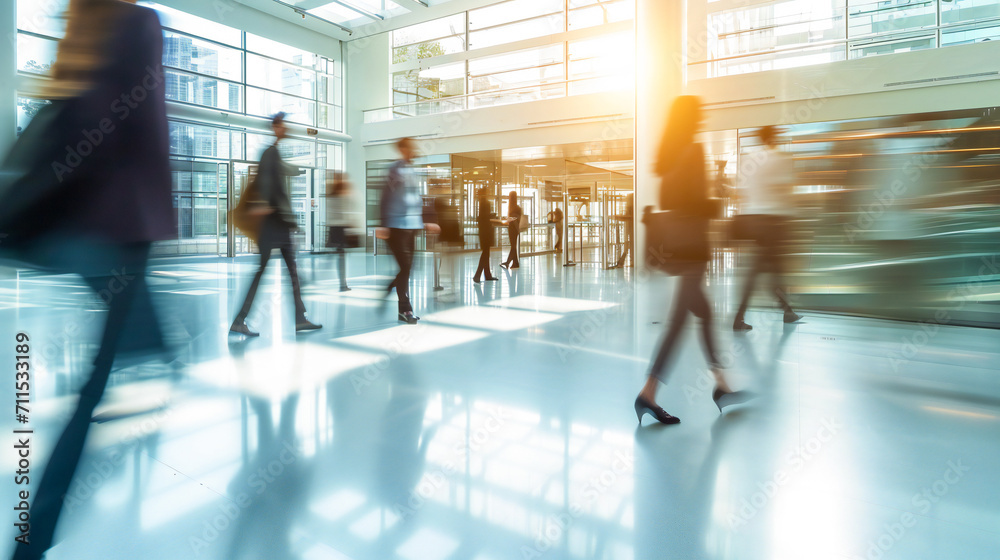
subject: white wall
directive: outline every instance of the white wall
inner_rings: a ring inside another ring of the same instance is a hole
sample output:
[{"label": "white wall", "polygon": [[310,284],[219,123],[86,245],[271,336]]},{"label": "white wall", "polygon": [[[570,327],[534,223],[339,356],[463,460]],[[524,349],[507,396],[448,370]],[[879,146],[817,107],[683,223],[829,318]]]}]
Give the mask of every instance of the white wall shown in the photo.
[{"label": "white wall", "polygon": [[[391,54],[389,34],[382,34],[345,43],[346,84],[347,84],[345,115],[346,129],[355,139],[346,146],[346,170],[358,191],[363,192],[365,188],[366,170],[366,162],[371,159],[381,159],[369,156],[359,137],[364,131],[364,110],[385,107],[390,104],[390,78],[388,72]],[[353,198],[360,207],[356,210],[363,214],[365,201],[363,196]],[[392,158],[394,153],[383,157]]]}]

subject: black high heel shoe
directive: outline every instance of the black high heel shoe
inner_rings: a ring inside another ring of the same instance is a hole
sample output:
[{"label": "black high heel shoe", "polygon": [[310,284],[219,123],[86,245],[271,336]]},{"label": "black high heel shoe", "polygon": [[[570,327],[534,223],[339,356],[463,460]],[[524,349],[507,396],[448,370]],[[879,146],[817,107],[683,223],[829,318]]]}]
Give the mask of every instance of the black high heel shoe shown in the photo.
[{"label": "black high heel shoe", "polygon": [[749,391],[726,391],[716,388],[713,393],[712,398],[721,413],[725,407],[741,404],[753,399],[756,395]]},{"label": "black high heel shoe", "polygon": [[645,399],[641,395],[636,398],[634,405],[635,410],[640,426],[643,414],[648,414],[652,416],[658,421],[664,424],[676,424],[680,423],[680,419],[667,413],[663,408]]}]

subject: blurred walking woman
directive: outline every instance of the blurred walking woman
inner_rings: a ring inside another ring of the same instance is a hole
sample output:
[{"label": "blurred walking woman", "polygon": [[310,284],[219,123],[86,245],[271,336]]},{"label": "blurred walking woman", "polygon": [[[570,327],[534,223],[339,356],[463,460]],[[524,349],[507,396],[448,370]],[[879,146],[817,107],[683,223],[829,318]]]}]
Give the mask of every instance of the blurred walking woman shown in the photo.
[{"label": "blurred walking woman", "polygon": [[[689,234],[707,237],[709,222],[717,213],[718,207],[708,196],[708,183],[705,171],[704,149],[694,140],[702,119],[702,111],[699,99],[693,96],[679,96],[673,103],[656,165],[656,172],[662,179],[659,198],[660,208],[690,219],[696,225]],[[712,398],[720,408],[746,397],[731,391],[723,375],[711,326],[712,317],[711,308],[703,288],[707,261],[688,264],[678,275],[679,285],[667,331],[649,371],[647,382],[635,400],[634,409],[641,424],[642,414],[649,414],[664,424],[675,424],[681,421],[657,405],[655,398],[660,383],[666,383],[670,363],[677,353],[679,338],[690,313],[700,320],[700,331],[707,362],[717,385]]]},{"label": "blurred walking woman", "polygon": [[507,259],[500,265],[505,268],[519,268],[519,242],[520,224],[522,213],[522,209],[517,203],[517,198],[516,191],[512,190],[509,194],[508,201],[508,233],[511,247]]},{"label": "blurred walking woman", "polygon": [[351,221],[351,185],[343,173],[335,173],[328,183],[327,196],[327,220],[328,230],[327,247],[336,249],[341,292],[350,291],[347,281],[345,248],[348,248],[348,231],[353,225]]},{"label": "blurred walking woman", "polygon": [[[54,102],[43,108],[27,127],[4,163],[4,190],[0,200],[0,229],[5,237],[0,250],[12,253],[32,265],[63,273],[79,273],[96,293],[103,295],[108,307],[100,345],[90,374],[41,475],[37,491],[32,493],[30,539],[17,543],[14,559],[39,559],[52,544],[59,516],[82,454],[95,407],[101,401],[116,354],[136,338],[137,331],[159,334],[144,280],[151,242],[176,238],[169,166],[169,140],[162,67],[162,31],[155,11],[118,0],[71,0],[68,9],[66,35],[59,43],[51,81],[42,95]],[[66,146],[75,147],[75,154],[67,154]]]}]

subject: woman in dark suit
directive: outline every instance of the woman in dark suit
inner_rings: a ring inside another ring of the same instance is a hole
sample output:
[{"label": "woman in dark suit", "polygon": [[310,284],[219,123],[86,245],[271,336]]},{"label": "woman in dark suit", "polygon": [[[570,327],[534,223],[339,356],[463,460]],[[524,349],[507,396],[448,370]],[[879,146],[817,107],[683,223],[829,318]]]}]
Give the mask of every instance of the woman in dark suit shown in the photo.
[{"label": "woman in dark suit", "polygon": [[[54,101],[30,123],[11,154],[39,154],[45,143],[35,143],[41,135],[62,149],[59,158],[31,162],[31,169],[19,169],[19,177],[30,177],[27,186],[17,179],[0,202],[5,209],[0,221],[0,230],[8,236],[2,249],[15,252],[30,264],[65,273],[79,273],[109,306],[98,354],[69,421],[55,445],[32,499],[30,544],[18,543],[14,553],[15,560],[38,559],[51,546],[61,508],[81,457],[95,407],[101,401],[124,330],[135,330],[128,322],[131,311],[141,306],[146,293],[145,274],[151,242],[177,237],[169,167],[169,141],[162,59],[162,31],[155,11],[118,0],[70,0],[65,37],[59,43],[51,81],[43,95]],[[45,193],[26,204],[7,204],[24,185]],[[156,322],[155,317],[148,313],[136,323],[139,328]]]},{"label": "woman in dark suit", "polygon": [[492,222],[492,210],[489,198],[484,191],[479,191],[477,198],[477,224],[479,241],[481,249],[481,255],[478,267],[473,279],[475,283],[480,283],[483,273],[485,273],[487,281],[493,281],[497,280],[492,274],[490,270],[490,252],[492,247],[495,242],[494,229],[494,225]]},{"label": "woman in dark suit", "polygon": [[[707,238],[709,222],[717,213],[718,206],[708,196],[704,151],[694,139],[702,120],[702,111],[699,99],[693,96],[678,96],[673,103],[656,165],[657,174],[661,176],[660,207],[690,219],[696,224],[690,234]],[[700,320],[703,346],[708,364],[716,383],[713,399],[719,408],[741,401],[747,394],[733,392],[725,379],[711,328],[711,306],[703,289],[708,257],[703,261],[688,265],[679,275],[679,285],[667,332],[651,365],[648,378],[633,407],[641,424],[642,414],[649,414],[664,424],[675,424],[680,422],[679,418],[672,416],[656,404],[655,399],[659,383],[666,383],[669,361],[674,357],[679,337],[690,313]]]},{"label": "woman in dark suit", "polygon": [[507,259],[500,265],[505,268],[519,268],[519,259],[518,250],[520,227],[520,221],[522,214],[522,209],[517,203],[517,198],[516,191],[512,190],[509,194],[508,201],[508,233],[511,247]]}]

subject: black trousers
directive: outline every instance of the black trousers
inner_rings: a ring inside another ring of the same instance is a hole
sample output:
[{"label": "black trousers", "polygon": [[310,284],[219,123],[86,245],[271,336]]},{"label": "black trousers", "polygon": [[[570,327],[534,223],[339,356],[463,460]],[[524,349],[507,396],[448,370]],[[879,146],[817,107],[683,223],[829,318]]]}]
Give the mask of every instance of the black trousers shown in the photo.
[{"label": "black trousers", "polygon": [[286,225],[266,219],[262,227],[259,243],[260,253],[260,262],[259,267],[253,278],[242,306],[235,320],[240,321],[245,320],[249,313],[257,292],[262,276],[265,271],[273,249],[279,249],[290,275],[297,322],[305,317],[305,307],[302,300],[300,286],[295,257],[295,251],[291,239],[291,229]]},{"label": "black trousers", "polygon": [[508,234],[511,247],[505,263],[512,266],[519,266],[518,243],[519,245],[519,224],[515,222],[508,226]]},{"label": "black trousers", "polygon": [[711,328],[712,313],[711,308],[703,289],[707,263],[694,266],[684,274],[679,276],[679,284],[675,301],[665,336],[661,343],[648,375],[657,377],[661,382],[666,382],[669,364],[675,355],[678,342],[689,314],[693,315],[700,320],[702,342],[707,361],[710,366],[720,365]]},{"label": "black trousers", "polygon": [[630,254],[633,244],[633,230],[634,224],[633,220],[624,220],[624,233],[625,231],[624,240],[624,249],[616,264],[617,267],[623,267],[629,254]]},{"label": "black trousers", "polygon": [[[103,397],[120,340],[136,295],[145,290],[145,277],[150,243],[136,243],[111,247],[101,247],[91,253],[102,263],[90,262],[88,268],[105,271],[103,275],[86,275],[85,279],[90,287],[107,301],[108,312],[101,339],[101,343],[89,378],[81,390],[76,408],[54,447],[30,507],[31,521],[30,545],[17,544],[13,558],[17,560],[38,560],[53,543],[53,538],[59,517],[82,455],[94,410]],[[152,316],[146,320],[155,321]]]},{"label": "black trousers", "polygon": [[490,252],[491,248],[488,246],[483,246],[478,266],[474,276],[474,280],[479,281],[484,273],[485,273],[487,279],[492,278],[492,273],[490,270]]},{"label": "black trousers", "polygon": [[390,284],[388,289],[395,288],[397,292],[399,313],[412,312],[413,308],[410,301],[409,290],[410,277],[414,256],[416,230],[390,228],[389,233],[388,245],[400,269],[394,280]]},{"label": "black trousers", "polygon": [[782,283],[782,278],[784,270],[784,248],[788,235],[788,229],[785,221],[781,216],[763,215],[754,215],[752,220],[751,233],[757,246],[752,265],[745,282],[740,304],[733,322],[739,322],[743,320],[759,276],[766,273],[770,274],[770,290],[786,313],[794,312],[786,297],[786,291]]},{"label": "black trousers", "polygon": [[327,247],[334,248],[337,255],[338,263],[338,269],[340,281],[340,289],[348,288],[346,270],[346,256],[345,252],[346,242],[346,228],[342,226],[330,226],[328,232]]}]

